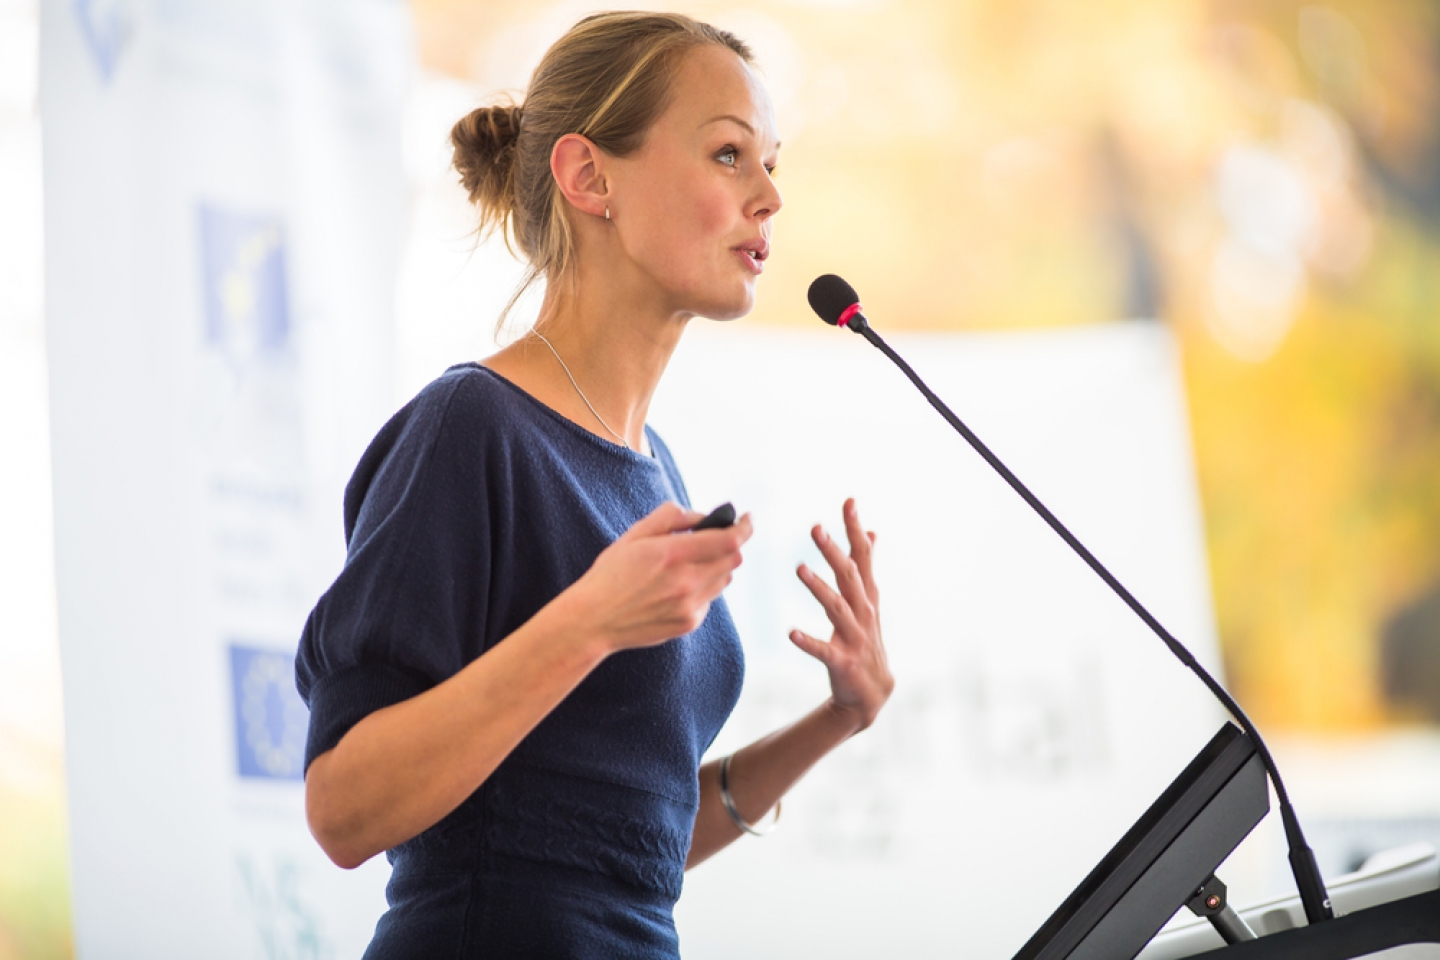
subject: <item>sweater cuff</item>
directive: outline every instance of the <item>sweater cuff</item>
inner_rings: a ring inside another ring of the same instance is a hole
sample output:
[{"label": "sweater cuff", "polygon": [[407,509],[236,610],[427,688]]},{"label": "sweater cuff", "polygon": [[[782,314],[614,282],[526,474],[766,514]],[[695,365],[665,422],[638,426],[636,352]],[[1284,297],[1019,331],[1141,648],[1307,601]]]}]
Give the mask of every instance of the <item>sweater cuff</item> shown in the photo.
[{"label": "sweater cuff", "polygon": [[312,688],[309,700],[310,715],[304,765],[306,773],[315,758],[333,748],[353,726],[373,712],[409,699],[429,689],[433,684],[415,675],[386,665],[360,664],[323,677]]}]

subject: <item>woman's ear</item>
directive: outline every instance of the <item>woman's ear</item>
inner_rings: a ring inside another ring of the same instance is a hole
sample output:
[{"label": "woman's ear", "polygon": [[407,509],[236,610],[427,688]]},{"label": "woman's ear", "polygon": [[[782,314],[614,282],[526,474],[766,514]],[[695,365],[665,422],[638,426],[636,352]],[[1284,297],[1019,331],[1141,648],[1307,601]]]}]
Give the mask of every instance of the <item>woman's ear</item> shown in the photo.
[{"label": "woman's ear", "polygon": [[571,205],[581,212],[597,216],[605,216],[610,196],[604,168],[607,158],[592,141],[580,134],[566,134],[557,141],[552,151],[550,162],[552,173],[562,194]]}]

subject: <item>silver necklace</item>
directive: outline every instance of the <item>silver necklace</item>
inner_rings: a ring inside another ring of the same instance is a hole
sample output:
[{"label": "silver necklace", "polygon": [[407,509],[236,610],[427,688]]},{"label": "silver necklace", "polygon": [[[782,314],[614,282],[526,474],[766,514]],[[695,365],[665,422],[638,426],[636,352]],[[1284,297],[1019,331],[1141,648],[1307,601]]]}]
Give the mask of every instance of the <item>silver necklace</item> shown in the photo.
[{"label": "silver necklace", "polygon": [[562,367],[577,393],[595,418],[618,442],[628,450],[631,449],[627,441],[619,434],[609,426],[590,402],[579,386],[568,367],[548,339],[537,330],[532,330],[535,336],[542,340],[550,350]]}]

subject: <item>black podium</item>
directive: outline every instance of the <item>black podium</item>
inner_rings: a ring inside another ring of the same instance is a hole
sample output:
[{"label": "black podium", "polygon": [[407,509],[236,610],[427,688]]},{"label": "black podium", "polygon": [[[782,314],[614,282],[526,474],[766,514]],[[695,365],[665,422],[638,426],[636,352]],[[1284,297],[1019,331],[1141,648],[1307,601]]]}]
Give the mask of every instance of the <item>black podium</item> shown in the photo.
[{"label": "black podium", "polygon": [[1414,893],[1338,917],[1256,938],[1246,922],[1229,907],[1225,887],[1213,874],[1270,809],[1265,773],[1253,740],[1227,722],[1016,955],[1014,960],[1134,960],[1182,905],[1206,919],[1230,946],[1213,949],[1203,945],[1179,953],[1160,948],[1169,957],[1200,957],[1217,960],[1350,960],[1408,944],[1440,943],[1440,890]]}]

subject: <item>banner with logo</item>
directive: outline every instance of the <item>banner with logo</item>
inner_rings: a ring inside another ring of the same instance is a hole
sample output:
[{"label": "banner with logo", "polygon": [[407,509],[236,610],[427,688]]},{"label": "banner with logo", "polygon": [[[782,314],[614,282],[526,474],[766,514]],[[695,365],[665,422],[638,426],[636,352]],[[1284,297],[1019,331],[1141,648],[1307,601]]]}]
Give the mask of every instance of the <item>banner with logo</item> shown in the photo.
[{"label": "banner with logo", "polygon": [[408,8],[398,0],[51,0],[42,5],[46,295],[53,444],[58,607],[64,689],[76,950],[81,957],[321,958],[359,955],[383,906],[384,859],[349,874],[330,865],[304,827],[302,767],[307,714],[294,689],[293,654],[305,614],[344,560],[339,511],[343,484],[366,442],[391,409],[393,302],[405,203],[400,153],[401,111],[414,60]]}]

